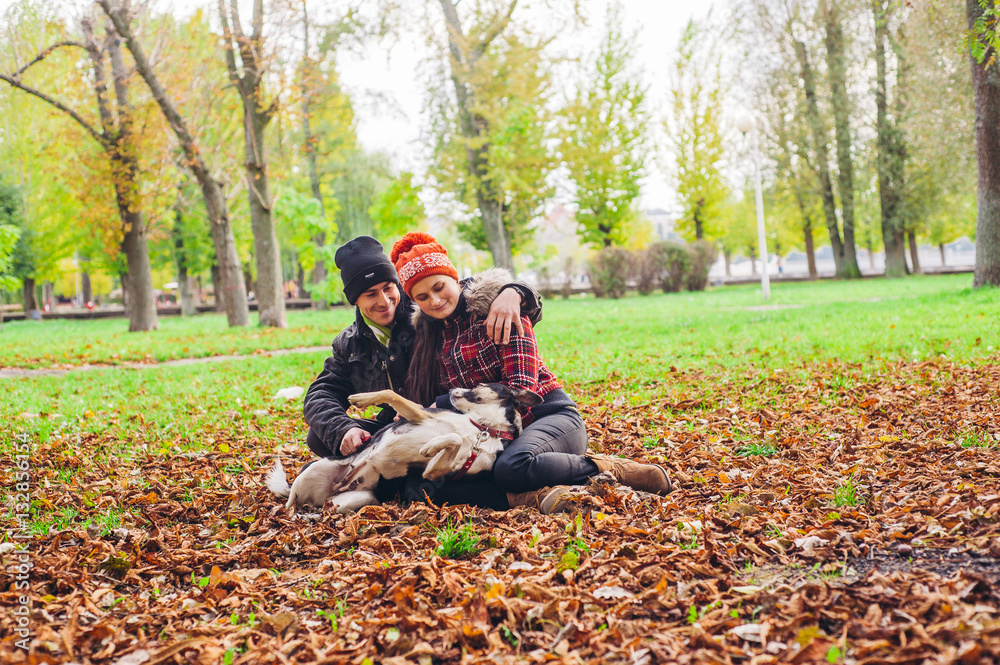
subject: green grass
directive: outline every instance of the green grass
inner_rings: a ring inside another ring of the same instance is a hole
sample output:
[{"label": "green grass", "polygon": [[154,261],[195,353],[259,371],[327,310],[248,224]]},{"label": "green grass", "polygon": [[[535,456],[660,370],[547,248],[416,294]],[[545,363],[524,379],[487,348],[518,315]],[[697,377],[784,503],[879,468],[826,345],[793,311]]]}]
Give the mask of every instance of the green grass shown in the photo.
[{"label": "green grass", "polygon": [[445,527],[435,530],[435,535],[439,544],[435,551],[436,556],[455,559],[463,558],[474,555],[480,551],[479,543],[481,538],[479,534],[475,531],[471,522],[460,527],[452,525],[450,518]]},{"label": "green grass", "polygon": [[984,449],[990,449],[998,447],[997,441],[993,440],[988,432],[970,432],[958,438],[959,443],[963,448]]},{"label": "green grass", "polygon": [[[545,362],[581,403],[607,404],[620,397],[629,405],[667,400],[698,399],[699,394],[687,394],[671,367],[683,373],[710,372],[714,380],[738,382],[754,407],[767,407],[768,380],[779,376],[810,383],[818,365],[835,367],[817,387],[830,402],[883,371],[886,363],[944,357],[965,363],[996,362],[1000,335],[1000,292],[994,289],[970,290],[968,275],[885,280],[775,284],[770,304],[797,308],[756,311],[761,299],[753,287],[729,287],[704,293],[658,294],[612,301],[591,299],[548,300],[537,333]],[[300,402],[271,399],[280,387],[309,385],[321,368],[326,351],[268,357],[256,356],[217,363],[135,369],[113,368],[71,372],[63,376],[36,376],[0,379],[5,394],[0,403],[0,452],[9,451],[20,433],[28,434],[33,446],[56,442],[69,448],[99,437],[98,459],[128,470],[136,454],[214,450],[237,434],[265,448],[305,439]],[[135,358],[224,354],[305,344],[325,346],[352,315],[347,309],[325,312],[289,312],[289,330],[227,329],[221,316],[165,317],[155,333],[127,333],[125,320],[22,322],[0,328],[0,365],[53,363],[43,359],[63,354],[69,363],[86,347],[94,358],[118,348]],[[682,411],[675,427],[693,432],[702,428],[695,418]],[[743,443],[744,454],[767,455],[769,448]],[[655,445],[663,433],[651,433],[645,443]],[[226,464],[242,464],[238,457]]]},{"label": "green grass", "polygon": [[853,478],[849,478],[836,489],[832,497],[831,504],[835,507],[855,506],[859,505],[863,502],[863,498],[857,487],[853,482]]},{"label": "green grass", "polygon": [[340,307],[325,311],[288,311],[287,316],[288,328],[282,330],[252,326],[241,328],[229,328],[223,314],[205,314],[188,318],[172,316],[159,318],[159,329],[148,333],[129,333],[127,319],[21,321],[4,323],[0,328],[0,367],[43,368],[85,364],[162,361],[183,358],[197,358],[218,355],[246,355],[264,349],[270,350],[328,345],[339,331],[354,320],[354,309]]},{"label": "green grass", "polygon": [[769,457],[778,453],[779,449],[772,444],[751,443],[740,446],[734,449],[734,454],[741,457],[756,456],[764,456]]},{"label": "green grass", "polygon": [[[876,359],[918,361],[941,356],[964,362],[996,356],[1000,348],[1000,290],[970,288],[970,275],[918,276],[901,280],[870,279],[851,282],[805,282],[773,285],[769,307],[783,308],[760,311],[754,308],[763,304],[755,286],[728,287],[703,293],[660,294],[643,297],[633,296],[618,301],[589,299],[546,301],[544,321],[536,328],[541,350],[558,374],[579,382],[601,381],[614,371],[624,378],[638,378],[640,393],[643,384],[662,379],[672,368],[729,370],[755,367],[765,376],[777,370],[794,371],[802,365],[832,361],[858,363]],[[826,387],[835,392],[853,386],[854,377],[839,377]]]}]

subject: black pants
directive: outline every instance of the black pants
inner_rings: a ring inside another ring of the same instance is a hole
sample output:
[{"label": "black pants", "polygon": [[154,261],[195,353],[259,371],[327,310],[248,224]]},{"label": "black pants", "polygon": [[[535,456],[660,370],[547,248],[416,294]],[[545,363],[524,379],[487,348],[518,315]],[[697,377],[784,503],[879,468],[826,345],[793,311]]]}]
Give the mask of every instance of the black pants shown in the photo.
[{"label": "black pants", "polygon": [[531,491],[554,485],[582,485],[599,472],[595,463],[583,457],[587,447],[586,428],[579,413],[574,407],[568,406],[532,422],[498,457],[493,471],[466,477],[455,481],[432,482],[417,476],[407,479],[404,494],[408,500],[423,500],[425,492],[435,503],[463,504],[502,510],[509,508],[506,494]]}]

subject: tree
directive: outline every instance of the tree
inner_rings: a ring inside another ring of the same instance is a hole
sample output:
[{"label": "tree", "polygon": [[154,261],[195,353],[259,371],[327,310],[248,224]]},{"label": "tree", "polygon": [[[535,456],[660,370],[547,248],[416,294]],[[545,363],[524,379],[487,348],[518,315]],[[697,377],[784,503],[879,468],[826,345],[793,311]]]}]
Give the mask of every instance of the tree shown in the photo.
[{"label": "tree", "polygon": [[691,239],[714,238],[724,234],[724,220],[722,212],[730,194],[721,171],[725,155],[721,118],[724,89],[718,51],[707,29],[692,20],[687,25],[681,37],[671,90],[672,102],[670,121],[666,128],[674,150],[675,167],[673,171],[676,191],[684,212],[677,225]]},{"label": "tree", "polygon": [[[10,291],[18,288],[19,282],[17,271],[17,249],[22,231],[18,223],[20,219],[20,206],[19,195],[15,188],[7,184],[0,178],[0,289]],[[0,323],[3,319],[3,310],[0,306]]]},{"label": "tree", "polygon": [[962,32],[967,24],[965,7],[946,0],[929,0],[909,7],[905,34],[901,34],[897,47],[905,57],[907,75],[898,84],[904,84],[907,109],[902,125],[907,147],[905,192],[907,233],[919,235],[938,248],[945,264],[944,244],[962,236],[975,237],[976,164],[974,95],[967,53],[954,48],[954,35]]},{"label": "tree", "polygon": [[852,142],[850,124],[850,105],[847,90],[847,60],[841,12],[841,3],[836,0],[822,0],[818,10],[823,24],[827,66],[835,130],[838,173],[838,186],[840,197],[843,234],[843,276],[851,278],[860,277],[860,270],[857,262],[854,227],[854,188]]},{"label": "tree", "polygon": [[577,219],[583,242],[597,248],[624,244],[628,236],[629,223],[635,216],[634,206],[645,170],[648,116],[645,107],[645,91],[638,80],[638,72],[634,71],[631,46],[636,40],[635,34],[624,35],[621,3],[616,1],[609,4],[606,17],[607,29],[588,86],[578,90],[575,98],[565,111],[565,126],[562,142],[562,153],[576,187]]},{"label": "tree", "polygon": [[847,277],[850,272],[845,260],[844,242],[841,237],[836,211],[836,207],[829,169],[829,145],[823,120],[818,103],[814,70],[808,55],[809,51],[802,40],[793,39],[793,43],[805,97],[805,113],[810,129],[812,163],[817,173],[820,195],[838,277]]},{"label": "tree", "polygon": [[263,78],[265,73],[263,27],[263,0],[253,0],[252,32],[249,36],[244,33],[240,21],[237,0],[230,0],[228,16],[224,0],[219,0],[219,14],[222,27],[225,58],[230,77],[239,92],[243,107],[245,168],[245,183],[248,195],[254,242],[254,255],[257,269],[256,292],[260,326],[286,328],[280,249],[271,214],[272,206],[264,133],[278,107],[277,98],[266,104],[263,88]]},{"label": "tree", "polygon": [[[324,279],[310,283],[310,296],[325,303],[342,300],[342,285],[339,272],[335,268],[335,257],[336,245],[325,243],[319,246],[315,241],[316,237],[335,237],[337,227],[325,213],[319,202],[315,197],[298,190],[291,186],[278,186],[274,206],[274,213],[283,246],[289,247],[294,253],[295,261],[302,270],[313,275],[322,274]],[[321,270],[316,270],[319,265],[323,266]]]},{"label": "tree", "polygon": [[[511,0],[486,7],[472,7],[470,24],[464,25],[452,0],[439,0],[447,30],[447,68],[454,96],[439,93],[436,131],[438,166],[433,173],[444,190],[456,184],[460,201],[472,210],[482,233],[465,224],[463,236],[489,250],[497,266],[513,269],[513,250],[526,238],[516,232],[516,223],[535,210],[534,202],[544,198],[546,159],[545,143],[536,139],[539,129],[544,126],[544,109],[538,96],[546,80],[537,78],[540,72],[537,60],[544,43],[541,39],[528,44],[510,34],[501,39],[510,26],[517,0]],[[508,133],[503,126],[506,122],[521,129]],[[504,138],[512,142],[507,148],[494,142]],[[515,80],[535,90],[518,90]],[[511,148],[516,145],[530,149],[527,153]],[[532,135],[529,140],[522,140],[527,133]],[[509,189],[516,183],[518,190]]]},{"label": "tree", "polygon": [[403,172],[378,194],[367,211],[375,226],[376,236],[387,240],[400,237],[409,231],[421,229],[426,221],[426,211],[419,197],[419,191],[412,183],[413,173]]},{"label": "tree", "polygon": [[[26,63],[11,73],[0,73],[0,80],[41,100],[69,117],[85,130],[100,146],[106,158],[120,220],[120,246],[128,267],[122,275],[130,331],[144,331],[156,329],[158,325],[144,218],[141,207],[139,161],[135,125],[135,111],[129,99],[129,72],[120,47],[119,37],[111,26],[106,26],[102,39],[95,33],[93,17],[86,15],[79,21],[83,40],[63,39],[40,51]],[[90,81],[96,99],[99,122],[95,124],[65,102],[27,83],[23,77],[30,69],[61,48],[80,48],[89,57]],[[107,66],[110,62],[114,93],[114,106],[109,99]]]},{"label": "tree", "polygon": [[245,283],[229,216],[228,205],[220,183],[210,171],[203,157],[204,152],[154,71],[141,44],[129,25],[131,18],[127,5],[119,3],[113,5],[111,0],[98,0],[98,4],[110,19],[132,55],[136,69],[143,78],[177,138],[185,155],[185,166],[192,172],[200,187],[205,204],[214,243],[219,274],[221,284],[216,284],[216,299],[222,301],[230,326],[244,326],[249,324],[249,310]]},{"label": "tree", "polygon": [[895,90],[897,105],[896,118],[890,117],[887,48],[890,48],[889,9],[892,0],[873,0],[871,4],[875,26],[876,99],[877,168],[881,214],[882,237],[885,250],[885,276],[890,277],[906,276],[908,270],[905,259],[905,220],[903,211],[904,201],[903,195],[905,158],[905,142],[899,127],[902,103],[898,82]]},{"label": "tree", "polygon": [[1000,69],[997,64],[997,53],[1000,48],[1000,39],[997,29],[1000,10],[985,1],[966,0],[967,18],[970,34],[967,38],[971,60],[972,77],[975,94],[975,136],[978,167],[978,198],[976,232],[976,262],[973,282],[975,287],[987,285],[1000,286]]}]

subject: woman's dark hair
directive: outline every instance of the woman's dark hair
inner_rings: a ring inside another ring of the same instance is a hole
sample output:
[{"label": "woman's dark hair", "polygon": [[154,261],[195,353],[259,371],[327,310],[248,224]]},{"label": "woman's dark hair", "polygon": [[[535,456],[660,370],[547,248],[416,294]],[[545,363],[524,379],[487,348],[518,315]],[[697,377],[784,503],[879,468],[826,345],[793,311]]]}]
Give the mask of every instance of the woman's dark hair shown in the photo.
[{"label": "woman's dark hair", "polygon": [[416,338],[412,358],[403,389],[404,396],[420,405],[433,406],[440,387],[440,368],[437,359],[437,352],[442,344],[441,333],[441,324],[423,315],[417,322]]}]

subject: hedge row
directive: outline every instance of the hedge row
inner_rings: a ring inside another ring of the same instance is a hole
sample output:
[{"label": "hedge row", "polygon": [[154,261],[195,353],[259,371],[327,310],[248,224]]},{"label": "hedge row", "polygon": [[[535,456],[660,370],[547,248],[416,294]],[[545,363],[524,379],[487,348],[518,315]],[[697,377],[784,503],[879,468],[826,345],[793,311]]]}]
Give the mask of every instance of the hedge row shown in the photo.
[{"label": "hedge row", "polygon": [[590,261],[589,278],[595,294],[599,297],[620,298],[625,294],[627,288],[635,288],[642,294],[648,294],[658,287],[665,292],[677,292],[686,288],[691,291],[703,291],[708,283],[708,272],[716,257],[716,249],[711,243],[702,240],[687,244],[665,241],[653,243],[644,250],[631,251],[618,247],[607,247],[599,251]]}]

